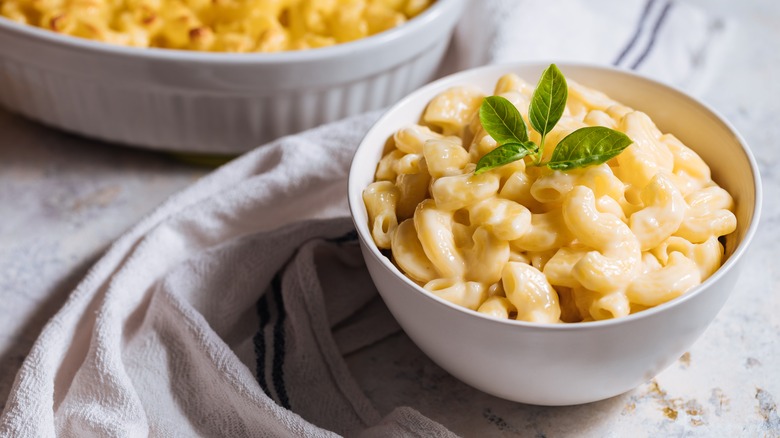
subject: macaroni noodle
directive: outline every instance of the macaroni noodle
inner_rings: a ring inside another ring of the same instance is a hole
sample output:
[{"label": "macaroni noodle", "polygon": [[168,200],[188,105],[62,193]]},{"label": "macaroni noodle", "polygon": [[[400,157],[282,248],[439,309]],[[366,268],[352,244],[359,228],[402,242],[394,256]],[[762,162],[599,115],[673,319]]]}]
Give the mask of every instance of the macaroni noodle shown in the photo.
[{"label": "macaroni noodle", "polygon": [[[563,172],[532,165],[530,157],[474,175],[475,163],[498,145],[482,127],[477,114],[484,94],[472,87],[454,87],[433,98],[422,117],[424,125],[405,126],[394,135],[391,148],[378,163],[375,180],[363,193],[373,238],[379,248],[390,248],[394,262],[408,277],[439,297],[489,316],[545,323],[592,321],[627,316],[680,296],[717,271],[724,253],[720,238],[736,230],[733,198],[711,179],[709,168],[698,155],[672,135],[662,133],[647,115],[622,105],[602,93],[569,81],[569,96],[563,118],[546,137],[545,159],[564,136],[582,126],[605,126],[627,133],[634,143],[608,163]],[[511,73],[499,79],[494,91],[516,105],[526,121],[532,86]],[[531,140],[538,140],[538,133],[530,132]]]},{"label": "macaroni noodle", "polygon": [[273,52],[317,48],[360,39],[398,26],[426,9],[435,0],[119,0],[0,0],[0,14],[12,20],[68,35],[128,46],[226,52]]}]

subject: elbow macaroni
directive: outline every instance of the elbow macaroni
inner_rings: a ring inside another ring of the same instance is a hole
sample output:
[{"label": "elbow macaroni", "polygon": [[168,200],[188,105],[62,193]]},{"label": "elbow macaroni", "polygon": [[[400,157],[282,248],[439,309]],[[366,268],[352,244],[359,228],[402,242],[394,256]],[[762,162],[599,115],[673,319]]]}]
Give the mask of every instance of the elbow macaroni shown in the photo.
[{"label": "elbow macaroni", "polygon": [[99,0],[0,0],[0,14],[12,20],[65,34],[119,45],[222,52],[272,52],[318,48],[360,39],[400,25],[426,9],[435,0],[127,0],[121,1]]},{"label": "elbow macaroni", "polygon": [[[662,134],[647,115],[620,104],[602,93],[569,81],[570,94],[562,120],[547,137],[545,155],[549,156],[558,140],[580,126],[606,126],[625,132],[635,142],[614,159],[600,165],[562,172],[535,166],[522,160],[475,175],[476,161],[497,146],[479,123],[478,110],[484,94],[472,87],[457,87],[444,91],[429,104],[419,125],[404,127],[393,136],[394,147],[379,161],[375,181],[363,192],[371,231],[378,248],[390,248],[394,262],[408,277],[439,297],[489,316],[543,323],[580,322],[622,317],[663,303],[682,295],[714,273],[721,264],[724,251],[720,238],[736,230],[733,198],[711,179],[709,168],[698,155],[670,134]],[[494,92],[510,99],[525,117],[532,86],[511,73],[499,79]]]}]

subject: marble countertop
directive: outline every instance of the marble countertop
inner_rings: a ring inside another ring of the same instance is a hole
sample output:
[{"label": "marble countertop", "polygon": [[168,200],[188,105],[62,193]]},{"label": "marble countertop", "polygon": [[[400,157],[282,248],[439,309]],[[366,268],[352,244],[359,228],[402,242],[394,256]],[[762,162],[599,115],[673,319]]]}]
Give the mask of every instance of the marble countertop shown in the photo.
[{"label": "marble countertop", "polygon": [[[724,0],[699,2],[730,15],[734,23],[722,69],[696,94],[730,120],[749,142],[758,160],[764,185],[764,209],[759,230],[738,286],[711,327],[676,363],[649,382],[628,393],[600,402],[578,406],[551,408],[516,404],[474,391],[433,364],[402,334],[348,357],[349,365],[370,398],[383,414],[400,405],[410,405],[459,434],[477,436],[780,436],[780,270],[773,265],[780,255],[780,202],[780,176],[776,169],[780,155],[780,25],[780,3],[758,0],[737,6]],[[0,109],[0,411],[19,367],[45,322],[63,305],[69,293],[111,242],[167,198],[210,170],[181,162],[164,154],[104,144],[46,128]],[[395,379],[377,379],[375,375],[395,375]]]}]

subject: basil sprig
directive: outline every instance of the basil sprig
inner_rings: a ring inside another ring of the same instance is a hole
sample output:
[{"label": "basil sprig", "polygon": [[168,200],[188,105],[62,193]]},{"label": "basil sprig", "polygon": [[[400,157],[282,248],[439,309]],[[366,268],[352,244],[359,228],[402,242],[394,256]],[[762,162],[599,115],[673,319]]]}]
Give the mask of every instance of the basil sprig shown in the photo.
[{"label": "basil sprig", "polygon": [[560,119],[565,109],[568,93],[567,84],[564,76],[560,70],[552,63],[543,73],[532,96],[531,102],[529,108],[529,120],[531,125],[537,132],[541,134],[541,144],[543,145],[546,136]]},{"label": "basil sprig", "polygon": [[568,170],[603,163],[615,156],[632,143],[631,139],[621,132],[601,126],[593,126],[581,128],[573,132],[560,141],[547,164],[550,169],[557,170]]},{"label": "basil sprig", "polygon": [[527,141],[522,143],[507,143],[499,147],[484,155],[479,161],[478,167],[475,171],[476,175],[486,170],[504,165],[521,159],[536,149],[536,145],[532,141]]},{"label": "basil sprig", "polygon": [[569,170],[603,163],[618,155],[634,141],[623,133],[601,126],[580,128],[563,138],[556,147],[549,161],[541,164],[546,135],[552,130],[563,114],[568,96],[568,90],[565,78],[555,64],[551,64],[543,73],[532,96],[529,108],[529,120],[531,127],[541,135],[539,146],[530,140],[525,122],[516,107],[505,98],[498,96],[491,96],[484,99],[479,111],[480,120],[485,131],[500,145],[485,155],[478,161],[475,174],[479,174],[491,169],[531,156],[535,166],[545,165],[552,170]]},{"label": "basil sprig", "polygon": [[512,143],[521,144],[528,141],[528,135],[525,123],[520,113],[514,105],[505,98],[498,96],[489,96],[484,99],[479,110],[479,116],[485,130],[500,144]]}]

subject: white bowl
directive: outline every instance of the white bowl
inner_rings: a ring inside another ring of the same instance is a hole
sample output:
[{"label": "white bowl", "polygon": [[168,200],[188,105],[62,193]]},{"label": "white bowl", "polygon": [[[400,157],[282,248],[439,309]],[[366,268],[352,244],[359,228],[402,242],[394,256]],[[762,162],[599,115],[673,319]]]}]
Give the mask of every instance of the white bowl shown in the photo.
[{"label": "white bowl", "polygon": [[231,54],[123,47],[67,36],[0,18],[0,103],[9,109],[52,126],[76,133],[109,141],[158,149],[216,154],[237,154],[276,138],[349,116],[388,106],[431,79],[445,51],[455,25],[465,5],[462,0],[438,0],[428,10],[401,26],[361,40],[315,50],[275,53]]},{"label": "white bowl", "polygon": [[566,405],[593,402],[623,393],[650,379],[677,359],[706,329],[723,305],[737,281],[743,256],[757,228],[761,202],[761,186],[757,165],[745,142],[730,124],[701,102],[665,85],[627,71],[581,64],[558,64],[567,77],[600,90],[625,104],[648,113],[663,131],[673,133],[702,157],[711,167],[714,180],[731,193],[736,202],[737,231],[726,238],[726,262],[717,272],[699,286],[678,298],[649,310],[618,319],[585,323],[545,325],[510,320],[498,320],[452,304],[426,291],[408,279],[378,250],[371,237],[361,192],[373,180],[375,168],[388,138],[400,127],[418,121],[426,105],[436,94],[454,85],[471,84],[490,92],[496,80],[504,73],[513,72],[534,83],[548,63],[492,65],[467,71],[438,80],[413,93],[390,109],[367,134],[355,154],[349,175],[349,203],[368,269],[384,301],[410,338],[440,366],[459,379],[485,392],[514,401],[543,405]]}]

